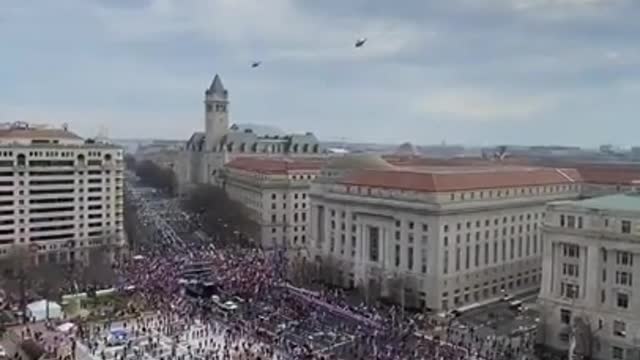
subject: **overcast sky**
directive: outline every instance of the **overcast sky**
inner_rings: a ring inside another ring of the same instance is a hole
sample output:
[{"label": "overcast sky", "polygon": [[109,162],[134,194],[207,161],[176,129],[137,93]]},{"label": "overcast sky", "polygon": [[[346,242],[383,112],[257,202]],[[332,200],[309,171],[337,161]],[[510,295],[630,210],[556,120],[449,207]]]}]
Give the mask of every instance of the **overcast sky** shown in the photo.
[{"label": "overcast sky", "polygon": [[[640,0],[139,0],[0,0],[0,121],[65,122],[84,136],[95,135],[103,125],[111,137],[148,137],[185,139],[203,128],[203,92],[217,72],[230,92],[232,122],[269,124],[293,132],[312,131],[323,139],[387,142],[490,144],[500,143],[596,145],[601,143],[640,144]],[[370,39],[363,48],[355,49],[353,43],[359,36]],[[264,61],[260,68],[250,69],[251,60]]]}]

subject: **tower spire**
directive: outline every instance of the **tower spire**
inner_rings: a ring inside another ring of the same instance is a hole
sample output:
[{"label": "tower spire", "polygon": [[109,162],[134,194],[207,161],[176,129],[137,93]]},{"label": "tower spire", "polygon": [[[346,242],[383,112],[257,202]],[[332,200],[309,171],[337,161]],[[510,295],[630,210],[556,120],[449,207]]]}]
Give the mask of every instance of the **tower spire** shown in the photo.
[{"label": "tower spire", "polygon": [[227,91],[222,83],[220,76],[216,74],[208,90],[207,91],[208,94],[215,94],[226,95]]}]

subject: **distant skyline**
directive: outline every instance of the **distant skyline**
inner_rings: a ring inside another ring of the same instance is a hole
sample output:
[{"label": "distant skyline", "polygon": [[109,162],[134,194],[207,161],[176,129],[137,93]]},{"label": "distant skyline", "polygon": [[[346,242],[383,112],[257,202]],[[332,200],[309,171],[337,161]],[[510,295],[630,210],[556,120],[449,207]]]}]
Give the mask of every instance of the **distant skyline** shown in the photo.
[{"label": "distant skyline", "polygon": [[[607,143],[625,146],[640,145],[640,100],[640,0],[405,0],[396,3],[382,0],[60,0],[56,1],[4,0],[0,2],[0,42],[3,48],[0,72],[0,122],[21,121],[66,124],[85,137],[97,134],[104,125],[110,137],[186,139],[195,131],[203,130],[203,93],[217,72],[230,92],[231,122],[267,124],[292,132],[313,132],[322,140],[344,139],[351,142],[437,144],[551,144],[593,147]],[[353,48],[356,38],[369,38],[364,48]],[[263,61],[260,67],[251,69],[251,61]]]}]

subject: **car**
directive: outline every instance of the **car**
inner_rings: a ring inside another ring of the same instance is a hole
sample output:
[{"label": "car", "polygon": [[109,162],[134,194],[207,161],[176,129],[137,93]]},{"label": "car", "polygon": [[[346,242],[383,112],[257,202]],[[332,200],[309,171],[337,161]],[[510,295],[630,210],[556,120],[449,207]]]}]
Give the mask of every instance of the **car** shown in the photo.
[{"label": "car", "polygon": [[506,302],[510,302],[511,301],[515,298],[514,295],[510,294],[506,294],[506,293],[502,296],[502,300]]}]

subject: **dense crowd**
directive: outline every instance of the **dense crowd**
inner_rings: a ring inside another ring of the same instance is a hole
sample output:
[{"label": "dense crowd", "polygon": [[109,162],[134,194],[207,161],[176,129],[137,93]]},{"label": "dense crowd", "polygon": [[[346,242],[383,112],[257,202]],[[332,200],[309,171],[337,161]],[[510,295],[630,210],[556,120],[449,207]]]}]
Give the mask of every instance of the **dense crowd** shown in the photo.
[{"label": "dense crowd", "polygon": [[[191,322],[202,321],[208,324],[225,324],[227,341],[207,359],[226,358],[224,354],[234,349],[242,349],[242,359],[296,358],[315,359],[345,358],[352,359],[423,359],[427,360],[516,359],[528,350],[524,344],[514,347],[499,339],[485,339],[469,334],[450,334],[455,344],[421,335],[416,316],[406,315],[392,308],[383,310],[362,304],[350,305],[339,290],[313,292],[289,286],[281,276],[283,257],[273,252],[268,253],[257,249],[219,247],[199,231],[197,217],[182,212],[178,202],[148,190],[137,192],[131,196],[141,214],[141,222],[145,225],[147,238],[137,249],[139,255],[118,265],[121,286],[134,286],[146,304],[164,314]],[[238,309],[223,316],[213,310],[210,300],[188,296],[185,290],[185,270],[194,264],[206,264],[208,271],[198,275],[198,281],[213,284],[217,296],[224,299],[241,299],[242,303]]]}]

